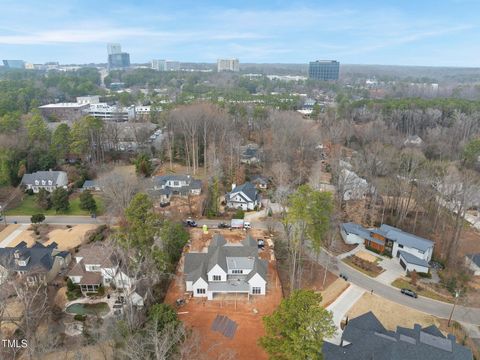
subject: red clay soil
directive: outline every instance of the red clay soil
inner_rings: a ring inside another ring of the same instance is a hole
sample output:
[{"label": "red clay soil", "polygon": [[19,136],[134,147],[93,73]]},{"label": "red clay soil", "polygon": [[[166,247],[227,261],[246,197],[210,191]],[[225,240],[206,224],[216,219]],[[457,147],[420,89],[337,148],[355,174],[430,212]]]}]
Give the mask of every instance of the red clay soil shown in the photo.
[{"label": "red clay soil", "polygon": [[[218,297],[210,301],[197,298],[189,298],[185,291],[183,272],[184,256],[179,263],[175,280],[171,283],[164,301],[175,306],[175,301],[180,298],[187,299],[187,303],[178,309],[179,317],[187,327],[197,330],[201,335],[201,350],[211,359],[216,359],[227,352],[234,354],[233,359],[268,359],[267,355],[257,343],[258,339],[264,335],[262,317],[273,312],[279,304],[282,298],[282,290],[275,266],[275,260],[270,260],[268,268],[267,296],[252,296],[248,300],[246,295]],[[191,251],[199,251],[207,246],[214,233],[222,233],[228,242],[238,242],[245,238],[245,232],[241,230],[210,230],[208,235],[203,235],[201,229],[192,229],[191,234],[192,238]],[[238,328],[232,340],[217,332],[211,330],[212,323],[218,314],[226,316],[237,323]],[[267,248],[259,255],[263,258],[271,258],[272,250]]]}]

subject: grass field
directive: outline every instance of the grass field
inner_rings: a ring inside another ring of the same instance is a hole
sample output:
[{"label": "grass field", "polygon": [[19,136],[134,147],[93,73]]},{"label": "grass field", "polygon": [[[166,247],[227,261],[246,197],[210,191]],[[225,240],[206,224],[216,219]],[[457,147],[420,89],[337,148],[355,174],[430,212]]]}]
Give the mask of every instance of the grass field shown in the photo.
[{"label": "grass field", "polygon": [[423,288],[420,284],[420,286],[415,286],[413,285],[408,281],[402,278],[399,278],[394,281],[391,285],[400,289],[402,288],[406,288],[414,291],[419,295],[427,297],[439,301],[452,303],[454,301],[453,300],[439,294],[428,289]]},{"label": "grass field", "polygon": [[[78,196],[70,196],[70,206],[67,212],[59,212],[57,213],[54,209],[44,210],[39,207],[36,200],[37,199],[36,195],[25,195],[21,203],[16,207],[12,209],[6,211],[6,215],[24,215],[29,216],[41,213],[45,215],[82,215],[86,216],[90,215],[87,211],[80,209],[80,201]],[[97,215],[103,214],[104,210],[104,204],[102,199],[99,195],[94,195],[97,205]]]}]

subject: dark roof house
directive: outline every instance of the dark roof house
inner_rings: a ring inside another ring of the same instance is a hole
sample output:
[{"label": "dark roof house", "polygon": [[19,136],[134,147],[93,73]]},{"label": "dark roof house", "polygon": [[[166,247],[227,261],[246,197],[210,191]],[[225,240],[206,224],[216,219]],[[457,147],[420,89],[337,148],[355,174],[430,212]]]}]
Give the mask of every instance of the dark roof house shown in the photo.
[{"label": "dark roof house", "polygon": [[397,327],[396,331],[387,331],[371,311],[348,322],[343,332],[340,345],[335,344],[325,341],[322,349],[324,360],[406,360],[473,360],[473,355],[470,349],[456,343],[455,336],[451,335],[445,337],[436,326],[422,327],[416,323],[413,329]]}]

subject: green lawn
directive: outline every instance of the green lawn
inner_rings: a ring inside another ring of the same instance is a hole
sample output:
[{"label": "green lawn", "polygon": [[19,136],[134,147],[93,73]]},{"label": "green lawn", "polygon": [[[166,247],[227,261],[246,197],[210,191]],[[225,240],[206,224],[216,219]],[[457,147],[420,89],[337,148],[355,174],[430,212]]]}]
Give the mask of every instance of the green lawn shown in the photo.
[{"label": "green lawn", "polygon": [[391,285],[400,289],[402,288],[406,288],[414,291],[419,295],[443,302],[447,302],[452,303],[453,301],[452,299],[448,298],[430,290],[423,288],[420,284],[420,288],[417,286],[412,285],[410,282],[402,278],[397,278]]},{"label": "green lawn", "polygon": [[[21,215],[30,216],[35,214],[42,213],[45,215],[82,215],[86,216],[90,215],[87,211],[80,209],[80,202],[79,197],[74,195],[70,197],[70,206],[68,210],[69,211],[57,213],[54,209],[44,210],[37,206],[36,198],[37,199],[36,195],[25,195],[21,203],[16,207],[12,209],[6,210],[6,215]],[[105,210],[104,204],[102,199],[99,195],[94,195],[97,205],[97,215],[101,215]]]}]

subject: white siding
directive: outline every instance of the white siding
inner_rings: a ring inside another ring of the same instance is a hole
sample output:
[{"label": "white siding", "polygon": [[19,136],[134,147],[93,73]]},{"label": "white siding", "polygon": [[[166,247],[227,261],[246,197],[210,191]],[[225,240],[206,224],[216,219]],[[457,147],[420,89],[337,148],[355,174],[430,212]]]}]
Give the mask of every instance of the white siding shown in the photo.
[{"label": "white siding", "polygon": [[215,281],[226,281],[227,279],[227,275],[225,271],[217,264],[208,272],[207,277],[208,275],[208,280],[209,282],[213,282],[214,281],[213,278],[214,275],[218,275],[221,276],[221,279]]},{"label": "white siding", "polygon": [[261,295],[265,295],[266,293],[266,282],[259,274],[255,274],[248,282],[250,286],[250,294],[252,294],[252,288],[257,287],[259,287],[261,290]]},{"label": "white siding", "polygon": [[392,256],[397,258],[397,254],[399,250],[407,252],[411,254],[428,262],[431,260],[432,254],[433,249],[431,248],[428,249],[423,253],[418,250],[417,249],[404,246],[403,248],[399,247],[399,243],[395,242],[393,244],[392,252]]},{"label": "white siding", "polygon": [[193,287],[192,281],[186,281],[186,291],[192,291],[192,285]]},{"label": "white siding", "polygon": [[341,228],[341,235],[343,239],[346,244],[360,244],[364,243],[364,239],[355,234],[350,233],[348,234],[345,232],[343,228]]},{"label": "white siding", "polygon": [[70,280],[75,284],[78,284],[81,280],[82,276],[69,276]]},{"label": "white siding", "polygon": [[406,271],[407,271],[411,272],[415,270],[418,273],[428,273],[429,269],[428,267],[417,265],[411,264],[406,261],[403,257],[404,256],[400,255],[400,259],[405,263],[406,267]]},{"label": "white siding", "polygon": [[[194,298],[195,297],[207,297],[207,293],[208,283],[204,280],[201,278],[199,278],[196,282],[192,284],[192,289]],[[197,293],[197,289],[203,289],[205,290],[205,294],[199,294]]]}]

